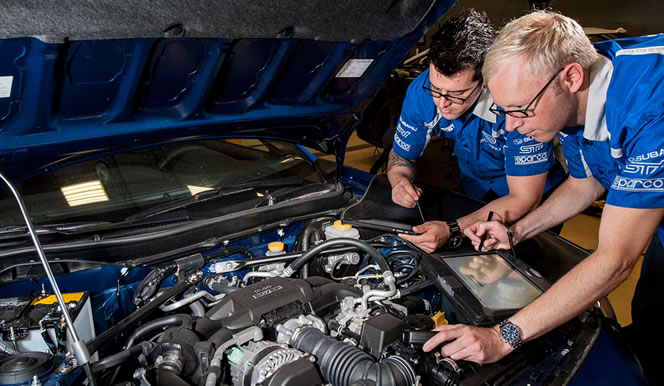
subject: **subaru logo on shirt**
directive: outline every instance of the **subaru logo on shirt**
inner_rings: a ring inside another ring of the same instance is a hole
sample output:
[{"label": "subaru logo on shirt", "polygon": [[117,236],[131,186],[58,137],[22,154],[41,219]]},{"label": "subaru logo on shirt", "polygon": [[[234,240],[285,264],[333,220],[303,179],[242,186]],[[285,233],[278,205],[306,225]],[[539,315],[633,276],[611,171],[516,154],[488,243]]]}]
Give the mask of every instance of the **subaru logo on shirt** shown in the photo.
[{"label": "subaru logo on shirt", "polygon": [[537,144],[525,145],[520,147],[520,151],[521,153],[530,154],[534,153],[544,148],[544,144],[540,143],[535,143]]},{"label": "subaru logo on shirt", "polygon": [[522,138],[517,138],[513,140],[513,142],[515,145],[519,145],[524,143],[532,141],[535,138],[531,137],[526,137]]},{"label": "subaru logo on shirt", "polygon": [[450,132],[454,130],[455,127],[454,124],[450,124],[449,126],[445,127],[441,127],[442,130],[446,132]]},{"label": "subaru logo on shirt", "polygon": [[533,154],[529,155],[522,155],[514,157],[515,165],[526,165],[535,164],[548,161],[548,155],[545,151],[544,153]]},{"label": "subaru logo on shirt", "polygon": [[404,127],[411,131],[416,132],[417,132],[417,128],[414,127],[405,122],[404,121],[400,116],[399,122],[399,126],[403,126]]},{"label": "subaru logo on shirt", "polygon": [[479,142],[481,142],[485,141],[491,144],[496,144],[496,142],[497,142],[495,138],[489,134],[485,132],[482,132],[483,139]]}]

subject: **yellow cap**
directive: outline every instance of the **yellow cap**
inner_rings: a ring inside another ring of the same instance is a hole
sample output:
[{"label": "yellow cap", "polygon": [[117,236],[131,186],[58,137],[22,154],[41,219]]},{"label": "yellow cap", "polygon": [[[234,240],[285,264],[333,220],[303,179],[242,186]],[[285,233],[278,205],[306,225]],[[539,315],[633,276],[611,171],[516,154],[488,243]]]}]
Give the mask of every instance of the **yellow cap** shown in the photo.
[{"label": "yellow cap", "polygon": [[350,229],[353,227],[349,224],[343,224],[341,220],[336,220],[333,225],[334,228],[336,229],[340,229],[347,230],[345,229]]},{"label": "yellow cap", "polygon": [[284,243],[279,241],[274,241],[276,242],[270,242],[268,245],[268,247],[269,251],[274,252],[280,252],[284,250]]},{"label": "yellow cap", "polygon": [[445,317],[445,313],[440,311],[433,316],[430,318],[434,321],[435,328],[439,327],[439,326],[448,324],[448,322]]}]

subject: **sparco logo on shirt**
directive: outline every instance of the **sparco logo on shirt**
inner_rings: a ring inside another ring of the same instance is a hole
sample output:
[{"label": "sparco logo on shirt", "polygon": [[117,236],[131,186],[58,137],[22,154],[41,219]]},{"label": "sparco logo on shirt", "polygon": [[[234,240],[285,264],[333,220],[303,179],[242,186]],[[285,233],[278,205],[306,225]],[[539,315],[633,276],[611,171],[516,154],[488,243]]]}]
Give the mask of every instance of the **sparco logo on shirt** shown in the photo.
[{"label": "sparco logo on shirt", "polygon": [[520,151],[521,153],[530,154],[534,153],[544,148],[544,144],[540,143],[535,143],[537,144],[525,145],[520,147]]},{"label": "sparco logo on shirt", "polygon": [[664,192],[664,178],[648,179],[628,178],[620,176],[617,176],[612,184],[611,188],[615,190],[632,191],[636,192],[639,191],[651,191]]},{"label": "sparco logo on shirt", "polygon": [[406,151],[410,151],[411,145],[404,142],[398,135],[399,134],[395,134],[394,139],[395,143],[402,149]]},{"label": "sparco logo on shirt", "polygon": [[548,161],[548,153],[537,153],[539,154],[526,155],[516,156],[514,157],[515,165],[524,165],[535,164]]}]

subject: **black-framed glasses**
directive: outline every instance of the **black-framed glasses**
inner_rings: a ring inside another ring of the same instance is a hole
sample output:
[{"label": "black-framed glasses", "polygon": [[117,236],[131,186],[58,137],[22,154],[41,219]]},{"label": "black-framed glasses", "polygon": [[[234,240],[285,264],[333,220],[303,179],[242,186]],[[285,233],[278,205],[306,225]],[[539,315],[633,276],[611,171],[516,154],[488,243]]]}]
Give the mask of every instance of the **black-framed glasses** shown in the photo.
[{"label": "black-framed glasses", "polygon": [[428,74],[422,87],[425,93],[435,98],[445,98],[449,102],[455,104],[462,105],[472,96],[482,83],[481,79],[467,97],[463,98],[441,93],[435,90],[425,87],[425,85],[429,79],[429,74]]},{"label": "black-framed glasses", "polygon": [[494,103],[490,106],[489,110],[493,113],[498,116],[503,117],[507,115],[517,118],[526,118],[530,116],[528,111],[538,98],[543,94],[546,89],[561,72],[565,68],[560,68],[554,75],[544,86],[531,101],[527,104],[525,108],[521,109],[505,110],[500,110]]}]

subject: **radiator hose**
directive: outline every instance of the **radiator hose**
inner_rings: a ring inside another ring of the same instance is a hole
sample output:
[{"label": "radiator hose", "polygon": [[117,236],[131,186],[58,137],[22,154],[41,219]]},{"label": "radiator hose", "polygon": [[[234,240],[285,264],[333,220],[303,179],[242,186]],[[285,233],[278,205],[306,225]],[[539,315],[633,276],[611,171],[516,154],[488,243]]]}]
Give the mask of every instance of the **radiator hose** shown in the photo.
[{"label": "radiator hose", "polygon": [[291,344],[296,348],[315,356],[325,379],[334,386],[342,386],[361,385],[365,386],[382,385],[407,386],[416,385],[416,374],[410,363],[400,356],[393,356],[377,361],[371,356],[358,348],[336,340],[326,335],[318,329],[311,327],[303,327],[294,334]]}]

